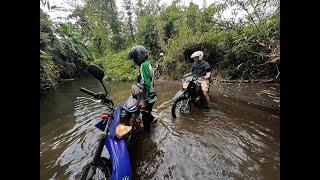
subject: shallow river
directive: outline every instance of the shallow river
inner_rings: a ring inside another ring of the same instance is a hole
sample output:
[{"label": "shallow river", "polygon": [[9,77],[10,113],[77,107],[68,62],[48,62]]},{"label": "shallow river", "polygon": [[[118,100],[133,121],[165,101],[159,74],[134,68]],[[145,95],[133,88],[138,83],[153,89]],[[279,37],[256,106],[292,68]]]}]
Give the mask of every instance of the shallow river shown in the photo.
[{"label": "shallow river", "polygon": [[[129,148],[134,179],[268,179],[273,180],[280,179],[280,121],[278,113],[266,111],[236,100],[211,93],[211,98],[214,103],[213,108],[209,110],[195,109],[189,115],[173,119],[170,112],[172,103],[171,99],[180,87],[179,84],[159,82],[157,86],[158,99],[155,105],[153,114],[160,120],[153,126],[150,135],[144,135],[140,132]],[[41,180],[54,179],[78,179],[83,167],[91,160],[99,131],[93,125],[99,121],[99,116],[106,111],[106,107],[84,99],[78,98],[86,96],[78,90],[82,86],[95,91],[103,90],[100,85],[94,78],[82,78],[77,80],[63,83],[55,91],[40,99],[40,176]],[[109,94],[116,103],[122,103],[129,94],[131,84],[119,82],[106,82]],[[108,157],[108,153],[104,149],[103,156]]]}]

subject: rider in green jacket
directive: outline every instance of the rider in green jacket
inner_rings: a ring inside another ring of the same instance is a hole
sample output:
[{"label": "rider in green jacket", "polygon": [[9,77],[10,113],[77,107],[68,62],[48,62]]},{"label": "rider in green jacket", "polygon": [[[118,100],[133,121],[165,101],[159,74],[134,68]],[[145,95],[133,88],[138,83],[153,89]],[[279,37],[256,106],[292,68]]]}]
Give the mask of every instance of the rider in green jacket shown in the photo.
[{"label": "rider in green jacket", "polygon": [[142,119],[144,127],[145,132],[148,132],[150,128],[151,123],[155,121],[155,119],[151,114],[153,106],[157,98],[157,97],[154,86],[154,79],[153,70],[149,60],[147,51],[144,47],[140,45],[136,45],[129,51],[128,58],[133,60],[135,64],[139,66],[140,68],[140,73],[137,79],[137,83],[134,87],[140,87],[142,90],[142,94],[141,105],[144,110],[144,111],[140,112],[142,113]]}]

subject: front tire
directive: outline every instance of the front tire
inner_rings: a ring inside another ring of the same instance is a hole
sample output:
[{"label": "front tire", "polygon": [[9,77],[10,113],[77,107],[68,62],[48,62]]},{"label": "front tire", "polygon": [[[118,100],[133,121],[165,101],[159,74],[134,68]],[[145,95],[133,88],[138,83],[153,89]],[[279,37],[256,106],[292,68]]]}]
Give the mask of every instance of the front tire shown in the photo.
[{"label": "front tire", "polygon": [[[83,169],[82,173],[81,180],[105,180],[110,179],[111,175],[111,171],[109,171],[113,168],[111,166],[111,162],[110,160],[103,157],[101,157],[98,161],[96,165],[97,166],[92,165],[91,163],[86,165]],[[94,174],[89,175],[90,168],[94,168],[95,170],[96,171],[92,173]],[[88,177],[91,176],[93,177]]]},{"label": "front tire", "polygon": [[[178,107],[179,114],[182,114],[181,111],[182,106],[185,106],[186,101],[188,101],[188,98],[186,97],[181,97],[176,100],[174,102],[172,106],[171,113],[172,113],[172,117],[175,118],[176,118],[176,114],[177,108]],[[189,103],[189,107],[186,107],[190,109],[190,105]]]}]

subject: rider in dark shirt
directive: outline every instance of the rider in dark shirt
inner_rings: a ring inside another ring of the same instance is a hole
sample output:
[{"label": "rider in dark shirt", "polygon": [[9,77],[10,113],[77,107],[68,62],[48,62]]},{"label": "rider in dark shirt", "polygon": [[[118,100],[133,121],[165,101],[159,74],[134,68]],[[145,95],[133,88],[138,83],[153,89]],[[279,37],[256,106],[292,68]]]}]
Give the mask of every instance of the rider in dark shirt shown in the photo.
[{"label": "rider in dark shirt", "polygon": [[195,60],[192,66],[192,72],[195,76],[199,77],[199,80],[201,83],[202,90],[207,102],[207,107],[211,106],[210,102],[210,98],[208,94],[209,88],[209,80],[211,76],[211,69],[209,63],[203,60],[203,52],[201,51],[196,51],[191,55],[191,59]]},{"label": "rider in dark shirt", "polygon": [[195,63],[193,63],[192,68],[192,70],[193,74],[197,76],[197,77],[201,77],[206,75],[206,70],[210,70],[210,66],[209,63],[203,60],[199,63],[201,64]]}]

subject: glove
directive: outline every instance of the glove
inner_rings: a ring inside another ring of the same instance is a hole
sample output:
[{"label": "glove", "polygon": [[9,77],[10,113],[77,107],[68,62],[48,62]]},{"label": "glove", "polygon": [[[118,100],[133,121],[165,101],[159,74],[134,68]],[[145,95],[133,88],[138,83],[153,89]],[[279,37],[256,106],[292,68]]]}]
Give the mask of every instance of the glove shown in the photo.
[{"label": "glove", "polygon": [[139,105],[141,108],[145,108],[146,106],[146,102],[143,100],[142,99],[139,103]]},{"label": "glove", "polygon": [[134,95],[138,95],[142,93],[142,86],[141,88],[138,84],[134,84],[133,86],[132,84],[132,88],[131,93]]}]

